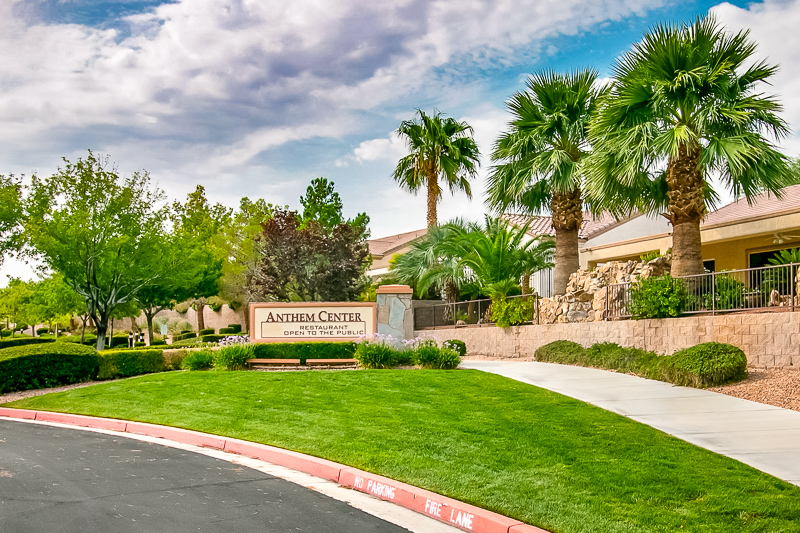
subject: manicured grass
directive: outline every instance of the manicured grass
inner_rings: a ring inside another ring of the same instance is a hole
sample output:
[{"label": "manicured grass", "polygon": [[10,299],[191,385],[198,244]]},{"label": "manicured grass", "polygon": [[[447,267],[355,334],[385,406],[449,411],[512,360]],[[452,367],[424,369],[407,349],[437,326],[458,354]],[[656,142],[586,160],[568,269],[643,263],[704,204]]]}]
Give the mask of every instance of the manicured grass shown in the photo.
[{"label": "manicured grass", "polygon": [[137,420],[183,427],[275,445],[334,460],[439,492],[559,533],[696,531],[711,532],[800,532],[800,489],[742,464],[671,437],[649,427],[555,393],[478,371],[372,371],[272,373],[254,372],[204,372],[155,374],[13,402],[12,406]]}]

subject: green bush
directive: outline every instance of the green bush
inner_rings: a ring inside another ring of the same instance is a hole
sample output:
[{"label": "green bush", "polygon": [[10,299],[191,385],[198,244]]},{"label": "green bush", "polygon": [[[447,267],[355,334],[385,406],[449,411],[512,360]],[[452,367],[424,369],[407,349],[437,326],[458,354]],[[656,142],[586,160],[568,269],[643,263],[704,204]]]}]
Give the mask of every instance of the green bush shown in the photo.
[{"label": "green bush", "polygon": [[516,298],[501,300],[493,300],[492,307],[491,320],[499,327],[505,328],[531,321],[535,318],[535,298],[516,297]]},{"label": "green bush", "polygon": [[205,335],[210,335],[215,333],[215,329],[213,328],[204,328],[206,329],[201,329],[198,333],[198,335],[202,336]]},{"label": "green bush", "polygon": [[217,343],[220,340],[226,337],[228,335],[210,334],[205,334],[207,335],[202,335],[200,338],[201,342]]},{"label": "green bush", "polygon": [[239,324],[230,324],[229,323],[228,328],[232,330],[232,333],[238,333],[242,332],[242,326]]},{"label": "green bush", "polygon": [[254,345],[254,357],[272,359],[300,359],[303,365],[307,359],[346,359],[355,358],[356,344],[352,342],[299,342],[295,343],[259,343]]},{"label": "green bush", "polygon": [[443,347],[449,348],[456,351],[460,357],[466,356],[467,348],[465,342],[456,339],[452,339],[444,342]]},{"label": "green bush", "polygon": [[99,353],[100,364],[98,378],[102,380],[133,376],[149,373],[163,371],[165,367],[162,350],[154,349],[145,349],[141,350],[107,350]]},{"label": "green bush", "polygon": [[558,340],[542,346],[535,350],[534,355],[536,361],[566,364],[580,364],[586,360],[586,350],[579,344],[571,341],[563,340]]},{"label": "green bush", "polygon": [[685,310],[688,294],[687,289],[683,280],[666,275],[664,276],[647,278],[631,284],[629,310],[634,318],[660,318],[677,317]]},{"label": "green bush", "polygon": [[709,292],[703,295],[704,305],[706,309],[724,310],[744,307],[744,297],[746,289],[745,284],[729,274],[723,274],[714,275],[714,289],[713,293]]},{"label": "green bush", "polygon": [[224,370],[242,370],[246,369],[248,360],[254,358],[255,346],[251,344],[238,344],[224,347],[214,353],[214,368]]},{"label": "green bush", "polygon": [[161,339],[153,339],[152,343],[151,341],[151,346],[162,346],[167,344],[165,340]]},{"label": "green bush", "polygon": [[190,339],[197,338],[197,334],[193,332],[186,332],[179,335],[174,338],[175,341],[180,341]]},{"label": "green bush", "polygon": [[435,341],[423,341],[414,351],[414,359],[416,363],[424,368],[439,369],[452,369],[457,367],[460,363],[460,356],[455,350],[448,348],[442,348],[438,347]]},{"label": "green bush", "polygon": [[182,367],[182,361],[190,352],[185,349],[165,349],[162,354],[164,359],[165,370],[180,370]]},{"label": "green bush", "polygon": [[93,348],[73,344],[49,342],[37,345],[11,347],[0,351],[0,393],[40,388],[91,380],[98,375],[98,358]]},{"label": "green bush", "polygon": [[709,387],[743,379],[747,376],[747,358],[742,350],[732,345],[723,343],[710,342],[701,344],[675,352],[672,356],[663,358],[662,371],[666,380],[678,385],[697,387]]},{"label": "green bush", "polygon": [[365,368],[374,369],[390,368],[398,366],[401,352],[391,346],[381,342],[366,341],[358,343],[353,357],[358,360],[361,366]]},{"label": "green bush", "polygon": [[222,335],[232,335],[236,333],[235,329],[230,327],[226,327],[228,328],[220,328],[219,330],[219,334]]},{"label": "green bush", "polygon": [[10,337],[12,333],[13,332],[9,329],[3,329],[1,330],[0,331],[0,337]]},{"label": "green bush", "polygon": [[29,326],[27,324],[23,323],[20,323],[15,325],[15,331],[22,331],[26,330]]},{"label": "green bush", "polygon": [[614,343],[598,343],[586,349],[584,362],[579,364],[634,374],[651,379],[662,379],[660,368],[664,358],[653,352],[631,347],[622,347]]},{"label": "green bush", "polygon": [[195,351],[191,352],[182,359],[181,364],[182,369],[193,371],[210,369],[213,365],[213,353],[209,350],[203,350],[201,351]]},{"label": "green bush", "polygon": [[44,339],[40,338],[26,337],[17,337],[13,338],[0,340],[0,349],[10,348],[20,346],[30,345],[34,344],[51,343],[55,340],[51,338],[46,338]]},{"label": "green bush", "polygon": [[49,333],[49,329],[46,327],[42,327],[44,328],[38,328],[36,329],[36,333],[37,335],[41,335]]}]

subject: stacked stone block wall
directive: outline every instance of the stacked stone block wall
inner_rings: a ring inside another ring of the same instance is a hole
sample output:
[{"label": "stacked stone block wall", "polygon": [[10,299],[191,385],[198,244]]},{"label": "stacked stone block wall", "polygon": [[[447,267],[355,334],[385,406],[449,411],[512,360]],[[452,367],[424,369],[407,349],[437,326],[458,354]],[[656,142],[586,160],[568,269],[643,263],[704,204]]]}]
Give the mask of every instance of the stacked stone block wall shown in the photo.
[{"label": "stacked stone block wall", "polygon": [[536,349],[555,340],[570,340],[587,347],[595,343],[612,342],[627,347],[637,347],[667,355],[681,349],[705,342],[723,342],[738,346],[747,354],[749,365],[760,367],[791,367],[800,365],[800,312],[769,312],[762,313],[638,320],[570,323],[518,326],[505,329],[497,327],[470,327],[416,331],[417,335],[439,340],[458,339],[466,342],[468,355],[502,358],[532,358]]}]

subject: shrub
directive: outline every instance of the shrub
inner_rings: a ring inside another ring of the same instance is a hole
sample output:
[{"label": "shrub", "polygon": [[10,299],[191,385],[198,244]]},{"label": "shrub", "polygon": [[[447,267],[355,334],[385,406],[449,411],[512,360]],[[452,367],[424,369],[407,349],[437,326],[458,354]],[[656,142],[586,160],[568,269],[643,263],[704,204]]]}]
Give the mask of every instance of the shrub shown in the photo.
[{"label": "shrub", "polygon": [[94,379],[98,372],[98,358],[93,348],[73,344],[49,342],[37,345],[13,347],[0,351],[0,393],[61,385]]},{"label": "shrub", "polygon": [[23,323],[20,323],[15,325],[15,331],[22,331],[26,330],[29,326],[27,324]]},{"label": "shrub", "polygon": [[647,278],[631,284],[631,293],[630,312],[634,318],[663,318],[679,316],[685,308],[688,294],[683,280],[666,275],[664,276]]},{"label": "shrub", "polygon": [[151,346],[158,346],[165,345],[167,344],[165,340],[161,339],[153,339],[152,343],[151,341]]},{"label": "shrub", "polygon": [[713,294],[709,292],[703,295],[704,305],[706,309],[711,309],[722,310],[739,308],[744,306],[744,297],[746,289],[745,284],[729,274],[719,274],[714,276],[714,289]]},{"label": "shrub", "polygon": [[39,335],[45,334],[49,333],[49,329],[46,327],[42,327],[44,328],[37,328],[36,330],[36,334]]},{"label": "shrub", "polygon": [[112,379],[122,377],[126,377],[150,373],[163,371],[165,366],[163,354],[161,350],[155,349],[146,349],[142,350],[111,350],[103,351],[98,354],[100,362],[98,375],[98,379]]},{"label": "shrub", "polygon": [[255,346],[251,344],[239,344],[224,347],[214,353],[214,367],[223,370],[242,370],[246,369],[248,360],[254,358]]},{"label": "shrub", "polygon": [[0,337],[7,337],[11,336],[12,332],[10,329],[3,329],[1,330],[0,331]]},{"label": "shrub", "polygon": [[442,348],[438,347],[435,341],[423,341],[414,351],[414,356],[415,362],[424,368],[443,369],[452,369],[457,367],[460,363],[460,356],[455,350],[448,348]]},{"label": "shrub", "polygon": [[[212,334],[205,334],[200,337],[200,342],[216,343],[223,339],[227,337],[226,335]],[[244,340],[247,342],[247,339]]]},{"label": "shrub", "polygon": [[48,338],[42,339],[43,338],[22,337],[17,337],[8,339],[0,340],[0,349],[10,348],[20,346],[36,344],[49,343],[55,342],[53,338]]},{"label": "shrub", "polygon": [[228,327],[226,328],[220,328],[219,330],[219,334],[222,335],[229,335],[237,333],[234,328]]},{"label": "shrub", "polygon": [[146,347],[147,346],[145,342],[134,342],[134,348]]},{"label": "shrub", "polygon": [[457,352],[460,357],[466,356],[467,348],[465,342],[456,339],[452,339],[444,342],[442,346],[453,350]]},{"label": "shrub", "polygon": [[559,340],[547,344],[540,347],[534,352],[534,356],[537,361],[558,363],[565,364],[579,364],[586,360],[586,350],[579,344],[571,341],[563,340]]},{"label": "shrub", "polygon": [[633,373],[651,379],[661,379],[661,373],[660,366],[664,358],[653,352],[631,347],[622,347],[614,343],[598,343],[586,349],[584,362],[579,364],[629,373]]},{"label": "shrub", "polygon": [[298,342],[294,343],[259,343],[254,345],[254,357],[274,359],[300,359],[303,365],[307,359],[347,359],[355,357],[356,344],[352,342]]},{"label": "shrub", "polygon": [[167,349],[169,350],[163,350],[162,356],[163,354],[165,370],[179,370],[182,368],[181,364],[183,360],[189,353],[189,351],[184,349]]},{"label": "shrub", "polygon": [[238,333],[242,332],[242,326],[239,324],[229,324],[228,327],[229,328],[233,330],[232,333]]},{"label": "shrub", "polygon": [[533,320],[535,315],[535,298],[516,297],[516,298],[501,300],[493,300],[492,305],[491,320],[499,327],[505,328],[516,325],[519,325]]},{"label": "shrub", "polygon": [[675,384],[696,387],[709,387],[743,379],[747,376],[747,358],[742,350],[732,345],[723,343],[710,342],[701,344],[675,352],[672,356],[663,358],[662,369],[665,379]]},{"label": "shrub", "polygon": [[354,356],[359,362],[362,367],[371,369],[390,368],[398,365],[399,355],[399,350],[387,344],[380,342],[366,341],[358,344],[354,354]]},{"label": "shrub", "polygon": [[213,353],[209,350],[203,350],[201,351],[193,351],[184,357],[181,363],[181,368],[187,370],[193,371],[210,369],[213,365]]},{"label": "shrub", "polygon": [[200,330],[197,334],[201,336],[206,335],[211,335],[215,333],[215,329],[213,328],[207,328]]},{"label": "shrub", "polygon": [[180,341],[183,340],[197,338],[197,334],[193,332],[186,332],[176,336],[174,340]]}]

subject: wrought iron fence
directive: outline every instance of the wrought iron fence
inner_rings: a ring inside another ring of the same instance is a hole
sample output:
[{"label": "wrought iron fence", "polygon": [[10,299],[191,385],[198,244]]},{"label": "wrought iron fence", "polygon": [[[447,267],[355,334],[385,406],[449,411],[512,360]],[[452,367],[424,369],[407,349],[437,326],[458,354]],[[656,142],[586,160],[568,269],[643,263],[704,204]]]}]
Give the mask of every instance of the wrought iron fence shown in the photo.
[{"label": "wrought iron fence", "polygon": [[[414,329],[419,330],[428,328],[447,327],[466,327],[495,326],[492,317],[492,300],[488,299],[474,300],[441,304],[423,307],[415,307],[414,312]],[[539,315],[538,295],[520,295],[507,297],[506,301],[522,298],[533,301],[529,318],[524,324],[538,323]]]},{"label": "wrought iron fence", "polygon": [[[679,280],[684,290],[683,314],[712,314],[759,309],[771,310],[794,309],[800,304],[798,300],[798,272],[799,264],[789,264],[683,276],[675,279]],[[633,283],[621,283],[607,286],[607,317],[612,319],[628,318],[632,316],[631,304],[633,291],[637,290]]]}]

